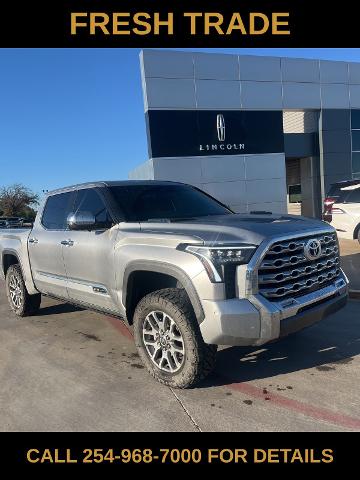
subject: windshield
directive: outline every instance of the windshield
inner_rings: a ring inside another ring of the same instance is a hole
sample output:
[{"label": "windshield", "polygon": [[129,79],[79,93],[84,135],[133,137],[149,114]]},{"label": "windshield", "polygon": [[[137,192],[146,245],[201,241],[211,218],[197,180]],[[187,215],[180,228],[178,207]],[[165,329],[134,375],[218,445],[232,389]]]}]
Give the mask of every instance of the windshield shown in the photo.
[{"label": "windshield", "polygon": [[179,220],[202,216],[232,214],[230,210],[219,202],[206,194],[195,188],[187,185],[158,185],[140,185],[118,186],[109,187],[114,197],[116,202],[125,215],[125,220],[129,222],[137,222],[153,220]]}]

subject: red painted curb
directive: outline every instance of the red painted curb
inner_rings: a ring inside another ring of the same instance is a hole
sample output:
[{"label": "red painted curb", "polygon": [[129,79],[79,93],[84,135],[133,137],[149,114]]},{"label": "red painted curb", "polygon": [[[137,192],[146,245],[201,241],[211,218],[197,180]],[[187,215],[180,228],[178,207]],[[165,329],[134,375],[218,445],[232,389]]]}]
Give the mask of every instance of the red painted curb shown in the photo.
[{"label": "red painted curb", "polygon": [[253,397],[267,402],[270,404],[288,409],[288,410],[297,412],[314,419],[328,422],[340,426],[356,430],[360,430],[360,418],[353,417],[309,404],[274,393],[266,389],[266,393],[264,393],[264,389],[247,383],[232,383],[227,386],[231,389],[236,390]]}]

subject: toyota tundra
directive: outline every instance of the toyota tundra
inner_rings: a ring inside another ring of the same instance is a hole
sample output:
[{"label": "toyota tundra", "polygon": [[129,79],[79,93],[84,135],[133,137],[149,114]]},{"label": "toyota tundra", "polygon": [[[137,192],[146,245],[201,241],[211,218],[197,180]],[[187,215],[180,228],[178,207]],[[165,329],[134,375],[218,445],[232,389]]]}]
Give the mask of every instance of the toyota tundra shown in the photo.
[{"label": "toyota tundra", "polygon": [[260,212],[236,214],[217,200],[195,187],[175,182],[145,181],[109,181],[83,184],[60,189],[47,194],[40,207],[32,229],[7,229],[0,232],[0,260],[9,304],[15,314],[21,317],[35,313],[39,308],[42,294],[121,318],[132,328],[139,355],[150,373],[161,383],[180,388],[191,387],[213,370],[218,345],[258,346],[309,326],[343,307],[347,300],[348,281],[340,267],[339,248],[335,228],[321,221],[297,216]]}]

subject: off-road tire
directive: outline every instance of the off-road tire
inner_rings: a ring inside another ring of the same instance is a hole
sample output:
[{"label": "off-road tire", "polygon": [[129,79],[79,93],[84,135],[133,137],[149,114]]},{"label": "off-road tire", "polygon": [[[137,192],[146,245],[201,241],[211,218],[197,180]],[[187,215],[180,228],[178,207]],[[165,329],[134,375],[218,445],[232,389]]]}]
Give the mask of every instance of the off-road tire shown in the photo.
[{"label": "off-road tire", "polygon": [[[199,326],[188,297],[185,291],[179,288],[169,288],[156,291],[145,296],[138,304],[134,312],[133,323],[134,339],[141,359],[147,369],[153,377],[161,383],[176,388],[190,388],[209,375],[212,371],[215,365],[217,346],[207,344],[203,341]],[[146,349],[143,339],[143,325],[148,314],[153,311],[162,311],[173,319],[183,338],[185,348],[184,361],[179,371],[173,373],[165,372],[156,366],[151,359],[149,354]]]},{"label": "off-road tire", "polygon": [[[41,294],[30,295],[27,290],[25,284],[20,266],[21,265],[15,264],[9,267],[6,274],[6,292],[9,304],[14,313],[18,316],[23,317],[28,316],[34,314],[39,310],[41,302]],[[19,287],[19,294],[21,297],[21,305],[16,305],[13,300],[10,293],[10,282],[15,279],[18,283]]]}]

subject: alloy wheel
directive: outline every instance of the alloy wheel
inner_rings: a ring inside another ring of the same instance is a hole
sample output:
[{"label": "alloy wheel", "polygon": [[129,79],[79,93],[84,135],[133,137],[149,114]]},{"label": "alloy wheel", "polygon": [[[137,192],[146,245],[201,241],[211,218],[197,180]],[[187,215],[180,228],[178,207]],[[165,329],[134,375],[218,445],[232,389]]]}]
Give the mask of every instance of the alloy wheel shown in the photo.
[{"label": "alloy wheel", "polygon": [[185,359],[185,350],[184,341],[178,326],[172,318],[164,312],[160,311],[151,311],[146,317],[143,323],[142,332],[143,341],[147,352],[152,362],[161,370],[170,373],[174,373],[181,369]]},{"label": "alloy wheel", "polygon": [[9,280],[9,291],[11,300],[15,308],[18,309],[22,306],[23,300],[23,296],[22,287],[20,279],[16,275],[12,275]]}]

